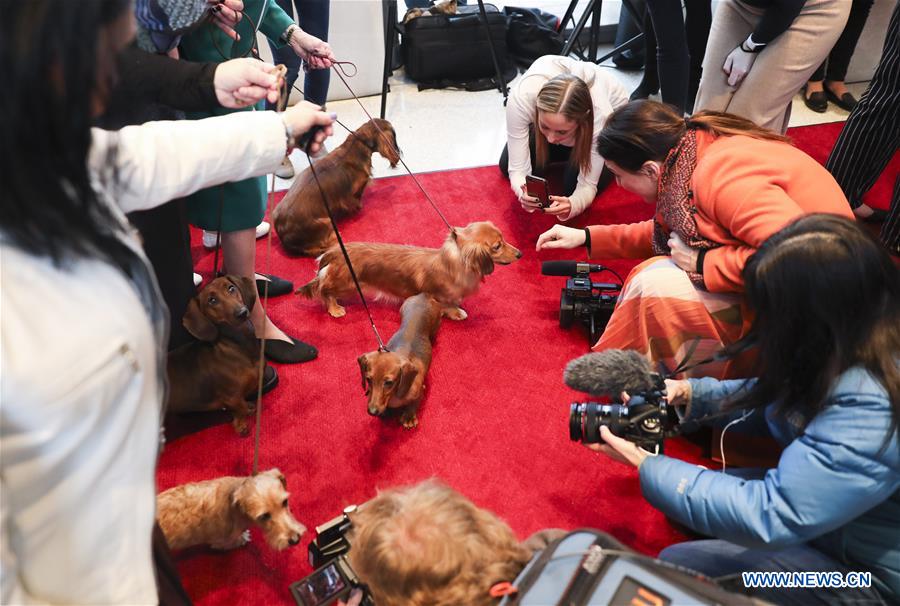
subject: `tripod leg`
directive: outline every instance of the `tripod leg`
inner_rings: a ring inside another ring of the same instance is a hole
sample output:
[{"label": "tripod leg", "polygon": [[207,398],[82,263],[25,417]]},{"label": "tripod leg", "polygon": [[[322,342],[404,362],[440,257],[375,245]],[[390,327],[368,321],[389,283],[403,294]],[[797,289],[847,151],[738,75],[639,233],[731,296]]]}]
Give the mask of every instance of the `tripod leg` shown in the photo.
[{"label": "tripod leg", "polygon": [[385,119],[386,109],[386,97],[388,90],[388,79],[391,73],[391,69],[393,57],[394,39],[394,35],[397,19],[397,0],[383,0],[383,10],[385,22],[384,27],[384,34],[385,38],[384,42],[385,54],[384,59],[380,114],[381,119]]},{"label": "tripod leg", "polygon": [[502,70],[499,64],[494,43],[483,0],[478,0],[479,10],[487,38],[492,59],[494,65],[497,78],[498,88],[504,98],[504,107],[506,104],[508,93],[507,87],[503,75]]},{"label": "tripod leg", "polygon": [[580,35],[588,19],[592,13],[596,0],[590,0],[582,15],[569,38],[566,42],[560,54],[563,56],[568,56],[579,35]]}]

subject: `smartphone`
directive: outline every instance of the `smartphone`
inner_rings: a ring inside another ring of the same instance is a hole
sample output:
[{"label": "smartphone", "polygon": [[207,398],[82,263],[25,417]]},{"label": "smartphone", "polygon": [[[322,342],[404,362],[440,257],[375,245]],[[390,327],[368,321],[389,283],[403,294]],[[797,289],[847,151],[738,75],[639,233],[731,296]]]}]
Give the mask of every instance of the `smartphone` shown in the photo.
[{"label": "smartphone", "polygon": [[528,174],[530,175],[526,175],[526,193],[530,196],[536,198],[541,208],[546,208],[550,206],[549,192],[546,179]]}]

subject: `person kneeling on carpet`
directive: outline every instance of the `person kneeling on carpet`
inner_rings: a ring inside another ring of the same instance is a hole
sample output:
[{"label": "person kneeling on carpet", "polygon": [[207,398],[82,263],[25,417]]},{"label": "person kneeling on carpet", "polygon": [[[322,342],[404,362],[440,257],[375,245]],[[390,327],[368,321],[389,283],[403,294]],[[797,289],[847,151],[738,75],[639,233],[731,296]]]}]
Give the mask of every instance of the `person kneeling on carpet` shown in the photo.
[{"label": "person kneeling on carpet", "polygon": [[719,473],[663,455],[654,456],[601,427],[600,434],[605,443],[587,446],[637,468],[644,497],[670,518],[714,539],[680,543],[663,550],[658,557],[714,577],[734,576],[740,585],[740,572],[840,572],[850,582],[849,572],[871,572],[871,588],[758,588],[753,594],[774,604],[895,603],[900,597],[900,443],[897,436],[900,419],[900,272],[876,241],[849,219],[821,214],[803,217],[769,238],[747,262],[743,272],[748,304],[757,315],[746,341],[760,347],[755,379],[720,381],[710,378],[666,381],[667,396],[685,424],[722,411],[733,411],[716,420],[720,424],[736,423],[733,431],[766,433],[786,445],[776,469]]},{"label": "person kneeling on carpet", "polygon": [[542,177],[550,162],[567,162],[563,182],[563,195],[550,196],[551,205],[541,210],[564,221],[580,214],[590,206],[597,193],[603,170],[603,160],[593,144],[608,114],[628,102],[628,90],[604,68],[590,62],[582,62],[566,57],[549,55],[537,59],[511,90],[507,107],[507,142],[499,162],[500,171],[510,179],[511,186],[523,209],[532,213],[542,208],[537,199],[528,195],[525,188],[526,176],[533,173]]},{"label": "person kneeling on carpet", "polygon": [[[766,238],[797,217],[819,211],[853,217],[847,200],[835,180],[817,161],[791,145],[788,139],[735,115],[704,111],[685,119],[670,106],[651,101],[634,101],[613,112],[599,135],[597,148],[620,186],[657,206],[654,219],[627,225],[597,225],[582,229],[556,225],[538,237],[537,250],[586,246],[589,257],[646,259],[629,274],[611,318],[594,350],[633,349],[673,369],[700,336],[694,359],[702,359],[745,336],[750,321],[742,311],[743,281],[740,274],[746,260]],[[731,361],[700,367],[703,373],[720,378],[747,377],[749,355]]]}]

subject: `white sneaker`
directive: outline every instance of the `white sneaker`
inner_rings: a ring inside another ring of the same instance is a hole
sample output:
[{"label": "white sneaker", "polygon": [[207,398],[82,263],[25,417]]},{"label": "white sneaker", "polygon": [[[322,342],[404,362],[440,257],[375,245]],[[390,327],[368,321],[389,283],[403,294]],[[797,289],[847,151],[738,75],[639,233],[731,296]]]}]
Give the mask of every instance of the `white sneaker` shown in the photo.
[{"label": "white sneaker", "polygon": [[281,164],[275,171],[276,176],[282,179],[292,179],[295,175],[295,170],[291,161],[289,157],[286,156],[283,160]]},{"label": "white sneaker", "polygon": [[[205,248],[212,249],[216,247],[217,236],[218,232],[203,230],[202,237],[202,243]],[[271,226],[267,221],[263,221],[256,226],[255,235],[257,239],[264,237],[269,233]]]},{"label": "white sneaker", "polygon": [[202,282],[202,276],[194,271],[193,276],[193,282],[195,287],[198,287]]}]

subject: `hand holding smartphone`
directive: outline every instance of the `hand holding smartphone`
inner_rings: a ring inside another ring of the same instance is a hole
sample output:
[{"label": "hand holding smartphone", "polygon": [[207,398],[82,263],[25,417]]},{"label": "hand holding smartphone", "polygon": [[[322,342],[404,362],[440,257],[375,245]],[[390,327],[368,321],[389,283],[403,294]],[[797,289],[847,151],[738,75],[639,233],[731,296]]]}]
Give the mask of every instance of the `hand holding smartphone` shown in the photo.
[{"label": "hand holding smartphone", "polygon": [[539,205],[542,209],[550,206],[551,202],[549,198],[549,191],[546,179],[528,174],[530,175],[526,175],[526,181],[525,185],[527,194],[532,197],[537,199]]}]

